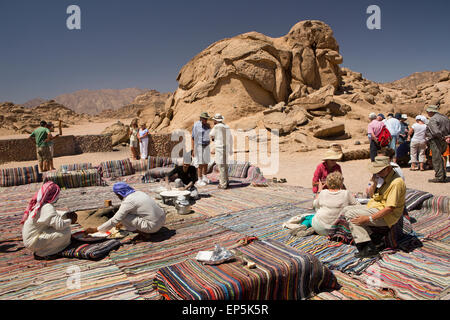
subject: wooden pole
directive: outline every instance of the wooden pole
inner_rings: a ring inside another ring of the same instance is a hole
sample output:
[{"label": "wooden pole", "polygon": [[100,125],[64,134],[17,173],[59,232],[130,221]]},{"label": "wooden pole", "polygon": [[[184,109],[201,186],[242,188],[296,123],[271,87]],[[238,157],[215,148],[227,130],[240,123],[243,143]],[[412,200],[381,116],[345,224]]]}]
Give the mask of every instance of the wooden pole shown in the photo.
[{"label": "wooden pole", "polygon": [[62,122],[63,121],[59,120],[59,135],[62,136]]}]

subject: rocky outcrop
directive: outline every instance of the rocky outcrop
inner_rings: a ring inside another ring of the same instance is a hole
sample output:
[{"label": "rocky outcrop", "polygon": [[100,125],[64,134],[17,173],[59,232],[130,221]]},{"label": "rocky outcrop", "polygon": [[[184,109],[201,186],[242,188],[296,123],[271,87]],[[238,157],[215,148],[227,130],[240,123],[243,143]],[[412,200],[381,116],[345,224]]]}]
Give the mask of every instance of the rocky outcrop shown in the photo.
[{"label": "rocky outcrop", "polygon": [[112,146],[115,146],[119,144],[124,142],[128,142],[129,136],[129,127],[128,125],[124,125],[122,122],[118,121],[118,122],[104,129],[102,132],[103,135],[111,135],[111,140]]},{"label": "rocky outcrop", "polygon": [[[179,86],[166,105],[166,115],[158,114],[162,123],[155,129],[159,130],[189,129],[201,112],[206,111],[212,114],[219,112],[230,122],[262,112],[271,105],[283,102],[285,105],[301,107],[308,104],[314,108],[324,107],[327,101],[323,94],[332,94],[339,86],[341,80],[339,65],[343,60],[339,52],[339,47],[330,27],[321,21],[301,21],[293,26],[286,36],[279,38],[272,38],[257,32],[251,32],[216,42],[197,55],[182,68],[177,78]],[[313,105],[314,99],[320,100],[321,106]],[[314,97],[314,93],[324,87],[325,93],[321,91]],[[170,109],[173,113],[172,119],[167,115]],[[312,94],[311,100],[306,98]]]}]

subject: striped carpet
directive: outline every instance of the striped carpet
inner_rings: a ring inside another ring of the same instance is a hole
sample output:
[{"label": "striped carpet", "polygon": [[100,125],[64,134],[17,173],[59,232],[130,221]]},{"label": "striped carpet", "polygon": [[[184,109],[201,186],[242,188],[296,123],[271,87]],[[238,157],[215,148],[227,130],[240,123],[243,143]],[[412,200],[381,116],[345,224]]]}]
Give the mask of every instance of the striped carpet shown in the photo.
[{"label": "striped carpet", "polygon": [[[0,189],[0,299],[159,299],[152,287],[153,278],[158,269],[193,257],[200,250],[212,249],[215,243],[231,244],[246,235],[255,235],[262,239],[273,239],[287,244],[293,248],[314,254],[332,270],[343,286],[340,290],[318,295],[312,299],[434,299],[441,297],[449,287],[449,222],[448,197],[433,197],[424,202],[422,209],[409,212],[418,221],[412,225],[416,232],[423,235],[424,246],[410,253],[398,252],[383,256],[379,261],[355,262],[352,258],[355,248],[327,240],[323,237],[315,236],[300,238],[290,236],[288,229],[282,229],[281,224],[293,216],[310,212],[312,196],[310,189],[270,183],[267,188],[247,187],[237,184],[230,190],[218,190],[216,184],[200,188],[200,192],[209,193],[212,197],[200,199],[195,206],[196,214],[182,216],[170,213],[164,230],[151,241],[134,245],[126,244],[106,258],[97,262],[84,260],[62,259],[51,261],[35,261],[20,241],[8,241],[21,236],[20,220],[29,200],[42,184],[31,184]],[[112,185],[104,187],[91,187],[63,190],[56,205],[58,209],[78,210],[86,208],[102,207],[106,199],[112,200],[115,205],[120,201],[112,192]],[[70,290],[66,286],[68,266],[78,266],[81,270],[81,288]],[[154,196],[160,184],[143,184],[135,177],[132,187]],[[382,283],[377,289],[370,280],[377,269]]]}]

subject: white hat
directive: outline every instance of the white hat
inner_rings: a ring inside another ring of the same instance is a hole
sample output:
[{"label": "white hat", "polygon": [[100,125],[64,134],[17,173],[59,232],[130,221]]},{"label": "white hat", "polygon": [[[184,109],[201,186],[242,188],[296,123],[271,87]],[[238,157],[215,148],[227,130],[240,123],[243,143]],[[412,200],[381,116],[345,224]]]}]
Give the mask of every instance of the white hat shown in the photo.
[{"label": "white hat", "polygon": [[217,115],[216,113],[212,119],[213,120],[218,122],[222,122],[224,121],[224,117],[219,113],[217,113]]},{"label": "white hat", "polygon": [[408,118],[407,114],[402,114],[401,117],[403,119],[407,119]]}]

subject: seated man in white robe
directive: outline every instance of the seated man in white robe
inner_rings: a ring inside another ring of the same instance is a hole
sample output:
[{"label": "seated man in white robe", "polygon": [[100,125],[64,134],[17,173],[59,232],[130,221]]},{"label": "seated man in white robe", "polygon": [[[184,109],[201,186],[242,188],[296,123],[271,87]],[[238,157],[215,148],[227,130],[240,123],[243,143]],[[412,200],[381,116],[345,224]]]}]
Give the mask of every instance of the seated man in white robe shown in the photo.
[{"label": "seated man in white robe", "polygon": [[148,195],[141,191],[137,191],[127,184],[123,182],[119,182],[113,185],[113,191],[122,201],[120,208],[111,219],[96,228],[87,228],[84,232],[88,234],[98,232],[106,232],[120,223],[129,231],[138,233],[144,239],[149,239],[151,233],[157,233],[165,223],[166,215],[163,209]]},{"label": "seated man in white robe", "polygon": [[66,213],[57,212],[52,203],[56,202],[59,196],[61,187],[50,181],[43,184],[41,188],[35,195],[30,202],[25,212],[21,223],[23,224],[22,235],[24,245],[33,252],[36,259],[47,258],[58,253],[67,247],[71,241],[71,224],[76,224],[77,216],[74,212]]}]

